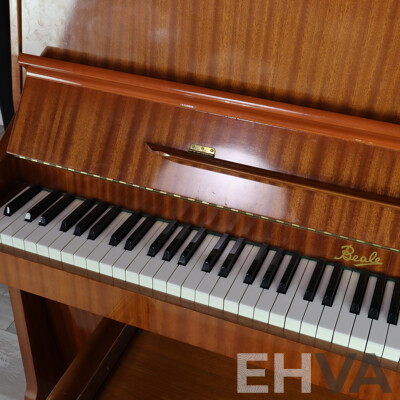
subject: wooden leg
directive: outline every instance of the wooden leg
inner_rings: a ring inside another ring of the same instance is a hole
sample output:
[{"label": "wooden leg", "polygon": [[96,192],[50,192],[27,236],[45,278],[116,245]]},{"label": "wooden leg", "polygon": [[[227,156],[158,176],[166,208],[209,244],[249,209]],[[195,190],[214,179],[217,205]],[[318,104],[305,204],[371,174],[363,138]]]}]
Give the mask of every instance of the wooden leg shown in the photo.
[{"label": "wooden leg", "polygon": [[47,398],[53,388],[92,333],[100,321],[100,317],[20,290],[9,288],[10,295],[26,378],[27,384],[25,396],[26,400],[39,400]]},{"label": "wooden leg", "polygon": [[105,318],[103,318],[93,334],[81,351],[75,358],[63,376],[50,394],[47,400],[86,400],[93,399],[101,386],[106,380],[115,365],[138,330],[134,327]]}]

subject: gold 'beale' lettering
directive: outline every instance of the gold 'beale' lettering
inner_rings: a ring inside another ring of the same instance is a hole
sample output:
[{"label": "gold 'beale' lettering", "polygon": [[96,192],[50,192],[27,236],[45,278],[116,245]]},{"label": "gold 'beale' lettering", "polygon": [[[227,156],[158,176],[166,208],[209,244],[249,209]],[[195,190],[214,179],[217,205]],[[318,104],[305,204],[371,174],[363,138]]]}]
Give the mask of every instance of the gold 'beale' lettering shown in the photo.
[{"label": "gold 'beale' lettering", "polygon": [[341,247],[343,253],[338,257],[334,257],[335,260],[342,260],[346,261],[353,262],[355,266],[378,265],[382,265],[381,259],[378,257],[378,253],[375,251],[371,253],[369,257],[363,256],[359,257],[355,252],[353,245],[345,245]]}]

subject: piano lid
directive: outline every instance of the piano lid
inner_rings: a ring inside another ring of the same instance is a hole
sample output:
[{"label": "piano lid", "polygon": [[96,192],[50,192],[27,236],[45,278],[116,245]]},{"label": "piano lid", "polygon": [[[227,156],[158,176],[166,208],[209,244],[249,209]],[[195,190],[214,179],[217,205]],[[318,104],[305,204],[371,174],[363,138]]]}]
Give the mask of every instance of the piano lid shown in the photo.
[{"label": "piano lid", "polygon": [[[329,225],[325,212],[335,204],[337,209],[350,213],[360,209],[372,216],[379,217],[384,209],[393,214],[389,217],[395,224],[400,204],[396,197],[400,196],[400,157],[400,128],[396,125],[222,92],[40,57],[20,55],[20,63],[27,68],[27,79],[7,151],[19,157],[121,183],[274,220],[343,235],[343,227]],[[394,246],[393,237],[388,241],[382,239],[382,245]],[[360,225],[359,239],[367,240]]]}]

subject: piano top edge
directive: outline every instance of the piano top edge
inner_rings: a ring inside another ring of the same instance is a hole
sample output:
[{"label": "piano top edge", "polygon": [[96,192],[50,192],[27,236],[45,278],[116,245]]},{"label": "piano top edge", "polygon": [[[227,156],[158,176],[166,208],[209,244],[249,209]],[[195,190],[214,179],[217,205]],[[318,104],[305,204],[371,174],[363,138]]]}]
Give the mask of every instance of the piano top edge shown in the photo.
[{"label": "piano top edge", "polygon": [[26,68],[28,76],[49,80],[61,83],[155,102],[207,113],[284,128],[292,129],[352,142],[391,149],[400,150],[400,127],[396,124],[284,103],[205,88],[111,70],[26,54],[20,54],[18,58],[20,65]]}]

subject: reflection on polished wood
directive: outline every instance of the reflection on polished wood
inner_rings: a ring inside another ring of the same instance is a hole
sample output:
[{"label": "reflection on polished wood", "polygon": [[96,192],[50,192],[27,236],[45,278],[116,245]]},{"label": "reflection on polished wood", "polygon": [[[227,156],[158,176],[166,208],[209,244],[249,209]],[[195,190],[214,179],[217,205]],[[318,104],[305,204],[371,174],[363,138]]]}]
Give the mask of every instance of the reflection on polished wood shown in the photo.
[{"label": "reflection on polished wood", "polygon": [[[205,4],[196,0],[137,1],[125,0],[53,0],[45,7],[39,7],[36,2],[10,0],[11,8],[19,12],[21,20],[19,43],[25,53],[39,55],[48,46],[55,47],[46,53],[49,57],[211,88],[263,98],[397,123],[400,122],[399,100],[397,94],[400,78],[398,63],[400,49],[399,4],[397,0],[370,0],[367,7],[363,2],[348,0],[305,0],[282,2],[271,0],[243,0],[238,4],[229,0],[211,0]],[[15,54],[14,73],[18,71]]]},{"label": "reflection on polished wood", "polygon": [[[397,248],[397,228],[400,220],[397,196],[400,191],[400,181],[396,173],[400,162],[397,151],[334,137],[293,130],[245,120],[235,119],[166,104],[161,96],[160,102],[136,99],[109,91],[119,89],[112,86],[103,91],[85,88],[85,68],[82,76],[80,66],[43,59],[24,57],[24,61],[28,66],[28,78],[8,150],[13,154],[119,182],[150,189],[252,214],[311,229],[390,248]],[[222,173],[210,166],[211,171],[175,162],[149,151],[148,144],[172,148],[186,153],[194,142],[214,147],[220,162],[243,164],[249,168],[266,171],[264,176],[249,173],[244,176]],[[73,76],[83,85],[74,86],[52,81],[53,71],[65,67],[64,75]],[[168,95],[178,89],[162,81],[151,81],[151,90],[155,93],[165,90]],[[122,75],[92,68],[97,79],[122,80]],[[378,139],[386,137],[385,123],[377,130],[374,121],[370,132]],[[296,182],[306,182],[300,186],[282,179],[272,180],[268,176],[288,176],[293,176]],[[30,73],[31,67],[28,61],[34,65],[41,65],[41,79]],[[196,88],[185,86],[185,96],[190,98],[192,92],[196,98]],[[387,124],[393,131],[392,143],[396,143],[397,125]],[[303,120],[313,121],[315,112],[303,113]],[[247,103],[248,117],[259,105]],[[357,126],[358,118],[349,117],[352,126]],[[368,120],[363,120],[363,131],[368,132]],[[330,218],[325,217],[327,209],[331,210]],[[276,109],[285,109],[285,105],[276,105]],[[315,182],[322,189],[315,191]],[[334,186],[341,186],[342,190],[334,190]],[[203,101],[205,109],[210,103]]]},{"label": "reflection on polished wood", "polygon": [[[135,338],[114,372],[106,382],[100,394],[98,399],[136,399],[147,400],[164,397],[166,393],[173,393],[174,400],[185,400],[189,398],[193,400],[240,400],[244,398],[251,400],[259,400],[267,398],[271,400],[277,400],[282,399],[282,394],[273,394],[273,374],[267,370],[265,378],[248,378],[248,384],[269,385],[269,394],[237,394],[237,382],[232,379],[237,373],[235,360],[191,346],[156,335],[141,331]],[[318,398],[323,398],[327,400],[350,400],[349,396],[334,393],[313,385],[312,392]],[[298,398],[300,385],[296,379],[286,378],[285,383],[285,398]],[[256,367],[263,368],[268,367],[264,362]],[[309,398],[309,395],[301,395],[305,398]],[[184,359],[179,354],[185,354]],[[157,377],[155,383],[153,377]]]},{"label": "reflection on polished wood", "polygon": [[[348,0],[302,0],[294,1],[256,0],[230,1],[162,0],[137,1],[117,0],[62,0],[35,2],[10,0],[12,27],[13,91],[15,104],[21,104],[13,124],[0,142],[0,196],[3,204],[23,183],[35,183],[187,223],[300,252],[307,256],[336,260],[350,244],[357,255],[368,259],[374,253],[381,261],[358,267],[400,278],[400,250],[398,242],[400,182],[400,105],[398,96],[400,40],[400,4],[396,0],[360,2]],[[178,365],[187,378],[182,393],[189,392],[192,377],[181,353],[190,353],[196,360],[213,361],[224,369],[217,392],[232,399],[237,352],[283,352],[293,368],[299,368],[300,352],[324,352],[336,378],[348,350],[316,341],[309,341],[254,322],[115,281],[106,283],[92,275],[80,276],[68,267],[4,247],[0,253],[0,282],[9,284],[27,380],[26,399],[45,399],[52,390],[56,398],[85,367],[87,355],[96,351],[106,317],[113,330],[125,323],[157,334],[140,333],[99,396],[130,394],[130,373],[148,383],[152,362],[162,355],[171,374],[164,377],[173,383],[172,364]],[[341,395],[328,393],[322,371],[313,363],[313,392],[307,398],[345,398],[363,357],[359,353]],[[397,365],[381,363],[394,394],[382,395],[378,386],[364,386],[359,394],[350,395],[364,400],[393,399],[400,388]],[[214,159],[187,152],[194,143],[215,148]],[[28,72],[21,100],[22,77],[17,57]],[[142,358],[146,348],[152,354],[148,361]],[[296,397],[297,381],[289,388]],[[339,260],[354,268],[354,260]],[[97,368],[91,356],[87,367]],[[157,353],[157,346],[169,346]]]},{"label": "reflection on polished wood", "polygon": [[224,92],[134,75],[60,61],[52,59],[21,54],[18,59],[19,63],[27,69],[28,76],[40,77],[53,81],[125,96],[137,99],[146,100],[188,109],[198,111],[286,128],[308,132],[349,141],[385,147],[391,149],[400,147],[398,140],[400,136],[400,130],[398,125],[339,114],[265,100],[247,96],[231,94]]},{"label": "reflection on polished wood", "polygon": [[[397,201],[386,193],[382,194],[377,180],[370,187],[364,180],[359,185],[350,183],[335,191],[342,174],[354,172],[351,168],[339,170],[327,159],[331,177],[323,175],[318,167],[327,161],[311,146],[309,150],[315,160],[305,159],[305,174],[301,161],[310,141],[337,141],[338,148],[346,143],[354,153],[371,150],[364,144],[321,135],[244,121],[152,101],[52,81],[52,76],[37,77],[29,72],[21,104],[11,132],[7,134],[3,148],[14,155],[15,173],[21,180],[104,200],[132,209],[138,209],[166,218],[174,218],[200,226],[301,252],[310,257],[322,257],[332,260],[341,255],[343,245],[352,244],[357,255],[368,258],[372,252],[378,253],[381,262],[367,267],[372,271],[383,271],[390,276],[400,276],[399,264],[391,261],[399,251],[397,247],[397,224],[399,212]],[[71,307],[135,326],[234,358],[238,352],[259,352],[265,347],[295,359],[299,352],[323,351],[331,361],[337,374],[344,360],[343,350],[321,346],[318,342],[301,343],[299,338],[283,338],[282,332],[266,331],[266,326],[234,318],[228,315],[132,288],[98,282],[93,276],[82,277],[49,265],[49,261],[41,258],[31,261],[15,251],[4,248],[1,257],[3,267],[0,280],[19,290],[26,291],[66,305],[62,315]],[[38,398],[49,392],[69,363],[63,362],[53,377],[40,372],[45,367],[35,364],[35,349],[27,346],[24,358],[30,390]],[[291,147],[291,155],[280,158],[285,162],[271,167],[273,157],[286,152],[286,142],[281,138],[281,148],[270,149],[268,139],[272,136],[278,137],[299,138],[305,146]],[[216,149],[215,158],[206,158],[188,153],[191,143],[204,143]],[[397,365],[388,365],[385,371],[392,387],[397,387]],[[320,370],[313,368],[313,384],[326,387],[326,383]],[[23,314],[22,321],[26,320],[30,309],[16,301],[15,311]],[[32,334],[36,338],[40,333],[21,328],[20,339],[27,342]],[[368,391],[368,399],[380,398],[379,388]],[[381,152],[397,154],[395,150],[381,148]],[[45,379],[46,385],[39,384],[39,375]],[[63,326],[54,321],[57,332]],[[226,340],[222,343],[219,336],[222,331]],[[325,209],[332,210],[328,219]],[[386,185],[387,192],[394,188]],[[354,265],[349,259],[345,264]]]},{"label": "reflection on polished wood", "polygon": [[[0,257],[0,280],[35,294],[39,294],[49,299],[54,299],[68,305],[121,322],[235,359],[238,353],[266,352],[271,354],[276,353],[284,353],[292,368],[301,368],[301,353],[325,353],[334,376],[338,376],[345,359],[346,349],[340,353],[335,347],[324,349],[313,342],[306,344],[300,343],[289,338],[285,338],[275,332],[266,332],[266,325],[243,319],[238,319],[221,311],[200,307],[195,304],[187,302],[180,303],[179,299],[156,294],[138,287],[120,288],[117,281],[112,285],[52,267],[25,258],[2,253]],[[389,364],[384,367],[384,372],[394,393],[400,389],[396,365]],[[327,383],[317,363],[312,364],[312,383],[327,389]],[[368,386],[368,400],[391,399],[392,394],[382,395],[379,385]],[[362,361],[356,359],[341,393],[347,393]],[[33,276],[31,272],[33,269],[39,272]]]},{"label": "reflection on polished wood", "polygon": [[71,363],[48,397],[48,400],[92,399],[108,376],[131,340],[135,334],[136,329],[127,325],[103,318],[83,348]]}]

